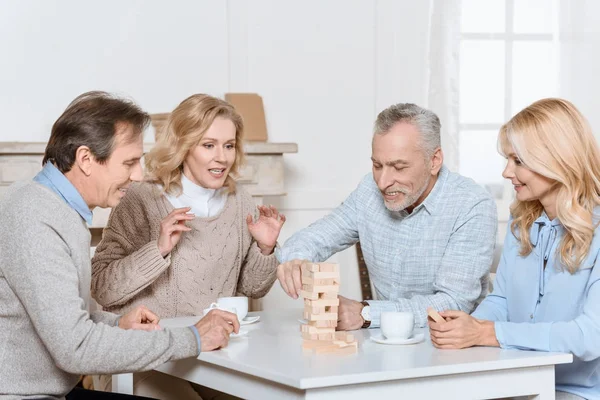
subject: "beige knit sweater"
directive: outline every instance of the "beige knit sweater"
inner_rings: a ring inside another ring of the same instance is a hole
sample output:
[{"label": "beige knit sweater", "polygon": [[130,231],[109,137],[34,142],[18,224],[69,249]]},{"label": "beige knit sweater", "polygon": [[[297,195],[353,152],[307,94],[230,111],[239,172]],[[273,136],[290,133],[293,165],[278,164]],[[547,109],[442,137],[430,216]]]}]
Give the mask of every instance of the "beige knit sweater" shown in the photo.
[{"label": "beige knit sweater", "polygon": [[161,220],[174,208],[155,184],[141,183],[132,185],[121,202],[112,212],[92,262],[92,295],[105,310],[120,314],[125,313],[138,305],[145,305],[163,318],[196,315],[202,315],[203,310],[219,297],[241,295],[257,298],[264,296],[272,286],[276,278],[277,261],[274,254],[267,256],[262,254],[249,232],[245,219],[249,212],[253,214],[256,208],[250,195],[238,185],[236,194],[230,194],[222,211],[214,217],[196,218],[186,223],[193,231],[184,232],[178,244],[166,258],[162,258],[157,244]]}]

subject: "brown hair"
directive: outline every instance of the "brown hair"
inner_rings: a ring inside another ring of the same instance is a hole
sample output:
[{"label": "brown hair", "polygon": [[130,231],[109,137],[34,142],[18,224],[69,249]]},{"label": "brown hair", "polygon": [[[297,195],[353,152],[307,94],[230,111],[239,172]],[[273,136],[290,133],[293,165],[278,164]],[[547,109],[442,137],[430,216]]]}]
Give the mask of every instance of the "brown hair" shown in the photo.
[{"label": "brown hair", "polygon": [[111,155],[114,147],[117,124],[123,123],[130,124],[133,128],[133,134],[129,140],[135,140],[143,132],[150,122],[150,116],[130,100],[122,99],[108,93],[100,91],[92,91],[83,94],[74,99],[53,125],[50,138],[47,145],[42,163],[43,166],[50,160],[63,173],[70,171],[74,163],[77,149],[82,146],[88,146],[98,163],[105,163]]},{"label": "brown hair", "polygon": [[177,194],[181,192],[181,178],[184,161],[190,150],[197,146],[201,139],[217,117],[228,119],[233,123],[236,129],[235,143],[236,157],[224,184],[231,193],[235,192],[235,177],[244,160],[242,137],[243,133],[243,119],[231,104],[223,100],[204,94],[195,94],[182,101],[169,116],[168,120],[162,132],[158,132],[156,136],[156,144],[145,157],[146,170],[149,181],[160,184],[166,193]]}]

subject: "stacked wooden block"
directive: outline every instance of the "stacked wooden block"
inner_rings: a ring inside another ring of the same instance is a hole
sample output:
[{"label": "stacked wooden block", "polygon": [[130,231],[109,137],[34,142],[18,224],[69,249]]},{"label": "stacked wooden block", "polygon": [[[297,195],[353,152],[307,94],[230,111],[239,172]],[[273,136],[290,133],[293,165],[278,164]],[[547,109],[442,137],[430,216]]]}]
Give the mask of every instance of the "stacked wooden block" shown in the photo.
[{"label": "stacked wooden block", "polygon": [[303,339],[303,349],[319,354],[323,353],[350,354],[357,352],[357,343],[353,335],[335,331],[337,325],[339,300],[338,298],[340,277],[338,264],[328,263],[311,263],[307,262],[301,265],[302,279],[302,296],[304,300],[304,317],[308,323],[300,325]]}]

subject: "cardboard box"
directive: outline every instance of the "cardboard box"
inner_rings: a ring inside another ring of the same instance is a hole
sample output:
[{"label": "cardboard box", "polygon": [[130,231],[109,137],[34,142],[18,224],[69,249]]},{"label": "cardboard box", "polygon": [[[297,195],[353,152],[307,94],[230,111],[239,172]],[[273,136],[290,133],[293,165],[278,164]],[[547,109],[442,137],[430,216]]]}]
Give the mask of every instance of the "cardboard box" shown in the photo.
[{"label": "cardboard box", "polygon": [[244,140],[249,141],[267,141],[267,132],[265,116],[262,97],[255,93],[225,93],[225,100],[232,104],[241,115],[244,121]]},{"label": "cardboard box", "polygon": [[[265,116],[262,98],[258,94],[252,93],[225,93],[225,100],[233,105],[243,118],[244,122],[244,141],[267,141],[267,133]],[[161,134],[165,126],[170,113],[159,113],[150,115],[153,126],[155,130],[155,139]]]}]

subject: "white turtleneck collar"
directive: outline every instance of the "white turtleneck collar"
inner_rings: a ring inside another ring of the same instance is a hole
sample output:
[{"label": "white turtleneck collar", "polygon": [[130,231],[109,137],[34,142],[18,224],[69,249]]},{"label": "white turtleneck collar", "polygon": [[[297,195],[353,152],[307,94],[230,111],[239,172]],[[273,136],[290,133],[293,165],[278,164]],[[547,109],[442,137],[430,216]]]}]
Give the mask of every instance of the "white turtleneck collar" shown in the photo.
[{"label": "white turtleneck collar", "polygon": [[225,187],[218,189],[208,189],[196,184],[189,179],[182,173],[181,178],[182,190],[182,194],[176,197],[169,194],[165,195],[174,208],[191,207],[191,212],[197,217],[212,217],[220,213],[224,207],[227,200],[228,189]]}]

